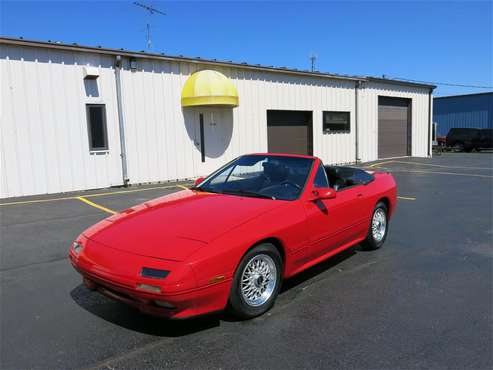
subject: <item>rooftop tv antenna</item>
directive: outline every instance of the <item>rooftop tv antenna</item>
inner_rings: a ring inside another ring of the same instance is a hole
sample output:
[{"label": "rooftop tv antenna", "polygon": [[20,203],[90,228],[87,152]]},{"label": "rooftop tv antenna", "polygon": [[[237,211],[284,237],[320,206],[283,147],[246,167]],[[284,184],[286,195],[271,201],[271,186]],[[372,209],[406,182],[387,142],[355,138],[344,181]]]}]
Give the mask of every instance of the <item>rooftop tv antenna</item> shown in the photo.
[{"label": "rooftop tv antenna", "polygon": [[314,72],[315,70],[315,64],[318,57],[318,55],[314,53],[311,53],[309,57],[311,64],[311,71]]},{"label": "rooftop tv antenna", "polygon": [[[149,13],[151,15],[166,15],[166,13],[162,12],[159,10],[149,5],[142,3],[137,2],[133,2],[133,5],[137,6],[143,9]],[[147,49],[151,49],[152,45],[151,32],[151,26],[150,22],[147,22],[146,27],[146,39]]]}]

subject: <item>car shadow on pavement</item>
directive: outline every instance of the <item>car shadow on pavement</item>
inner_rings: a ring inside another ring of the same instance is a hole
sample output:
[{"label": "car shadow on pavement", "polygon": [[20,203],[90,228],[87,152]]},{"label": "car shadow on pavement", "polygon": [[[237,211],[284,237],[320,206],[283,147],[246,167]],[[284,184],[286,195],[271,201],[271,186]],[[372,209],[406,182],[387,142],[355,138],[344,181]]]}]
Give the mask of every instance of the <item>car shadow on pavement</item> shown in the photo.
[{"label": "car shadow on pavement", "polygon": [[[131,307],[106,297],[99,293],[88,289],[81,283],[70,292],[72,299],[81,307],[87,311],[107,321],[130,330],[150,335],[166,337],[179,337],[220,326],[221,321],[230,322],[244,321],[231,316],[227,313],[213,313],[195,318],[179,320],[173,320],[146,315]],[[293,294],[294,298],[298,293],[297,286],[311,284],[325,279],[324,273],[354,255],[361,250],[360,246],[356,245],[298,274],[284,282],[280,294],[281,296]]]},{"label": "car shadow on pavement", "polygon": [[323,280],[326,278],[323,273],[333,268],[347,259],[359,252],[364,252],[359,245],[355,245],[307,269],[284,281],[280,294],[284,294],[294,290],[298,286],[307,283],[312,284],[318,281]]},{"label": "car shadow on pavement", "polygon": [[110,299],[95,291],[88,290],[82,283],[70,292],[72,299],[81,307],[87,311],[107,321],[130,330],[150,335],[166,337],[178,337],[220,326],[220,314],[215,313],[185,320],[173,320],[156,317],[140,313],[138,310],[119,302]]}]

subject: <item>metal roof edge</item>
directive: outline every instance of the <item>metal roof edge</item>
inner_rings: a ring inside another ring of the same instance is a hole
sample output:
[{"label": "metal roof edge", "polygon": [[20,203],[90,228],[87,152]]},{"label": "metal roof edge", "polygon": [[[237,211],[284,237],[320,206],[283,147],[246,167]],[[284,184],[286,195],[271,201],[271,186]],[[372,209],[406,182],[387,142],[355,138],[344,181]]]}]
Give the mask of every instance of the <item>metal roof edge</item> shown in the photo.
[{"label": "metal roof edge", "polygon": [[160,54],[109,48],[86,46],[74,43],[70,44],[58,42],[49,42],[2,36],[0,36],[0,44],[6,44],[24,46],[49,48],[63,50],[69,50],[81,52],[89,52],[110,55],[119,55],[129,57],[155,59],[179,62],[185,62],[225,67],[233,67],[237,68],[269,72],[331,79],[348,81],[377,82],[397,85],[427,88],[432,90],[436,88],[434,85],[391,79],[378,78],[369,76],[349,76],[333,74],[322,72],[316,72],[293,69],[250,64],[242,62],[232,62],[180,56],[175,56]]},{"label": "metal roof edge", "polygon": [[233,67],[242,69],[259,70],[269,72],[297,75],[349,81],[366,81],[365,77],[339,75],[321,72],[315,72],[292,69],[249,64],[247,63],[212,60],[208,59],[179,56],[173,56],[169,55],[117,49],[98,47],[87,46],[75,44],[69,44],[58,42],[49,42],[23,39],[0,36],[0,44],[6,44],[22,46],[40,47],[63,50],[69,50],[81,52],[90,52],[108,55],[119,55],[129,57],[155,59],[179,62],[185,62],[226,67]]},{"label": "metal roof edge", "polygon": [[463,94],[444,96],[434,97],[434,99],[439,99],[456,98],[469,97],[483,95],[493,95],[493,91],[488,91],[490,92],[473,93],[469,94]]},{"label": "metal roof edge", "polygon": [[420,83],[407,81],[392,79],[380,78],[368,76],[366,76],[366,79],[370,82],[387,83],[391,84],[407,86],[416,87],[427,88],[433,90],[437,87],[437,86],[430,84]]}]

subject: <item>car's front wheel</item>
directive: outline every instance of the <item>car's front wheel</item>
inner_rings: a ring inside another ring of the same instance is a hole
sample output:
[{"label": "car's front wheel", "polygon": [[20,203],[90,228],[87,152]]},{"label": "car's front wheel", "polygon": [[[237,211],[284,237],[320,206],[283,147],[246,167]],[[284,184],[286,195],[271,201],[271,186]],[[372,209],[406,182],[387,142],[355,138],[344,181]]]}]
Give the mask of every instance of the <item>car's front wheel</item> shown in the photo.
[{"label": "car's front wheel", "polygon": [[229,305],[232,312],[235,316],[244,319],[248,319],[262,314],[269,310],[273,305],[280,289],[282,276],[282,259],[278,251],[275,246],[269,243],[263,243],[248,251],[241,261],[235,273],[233,284],[230,294]]},{"label": "car's front wheel", "polygon": [[372,250],[380,248],[384,243],[387,236],[388,226],[388,211],[387,207],[384,202],[379,202],[374,209],[371,220],[367,236],[365,240],[362,243],[363,248],[367,250]]}]

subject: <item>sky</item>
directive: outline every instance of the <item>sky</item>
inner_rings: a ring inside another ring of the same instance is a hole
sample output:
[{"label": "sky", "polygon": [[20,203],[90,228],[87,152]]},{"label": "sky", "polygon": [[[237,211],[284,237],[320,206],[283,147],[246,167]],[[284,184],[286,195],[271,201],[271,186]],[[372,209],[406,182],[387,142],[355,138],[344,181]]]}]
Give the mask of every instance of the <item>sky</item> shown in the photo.
[{"label": "sky", "polygon": [[36,1],[0,1],[0,35],[45,41],[49,40],[131,50],[146,50],[146,23],[151,23],[152,52],[241,62],[306,69],[310,68],[309,55],[317,54],[316,69],[325,72],[352,75],[410,79],[414,80],[491,87],[483,89],[438,85],[435,96],[493,91],[493,1],[447,1],[347,1],[343,2],[325,1],[247,1],[138,1],[151,5],[167,15],[150,15],[131,1],[60,1],[56,2]]}]

